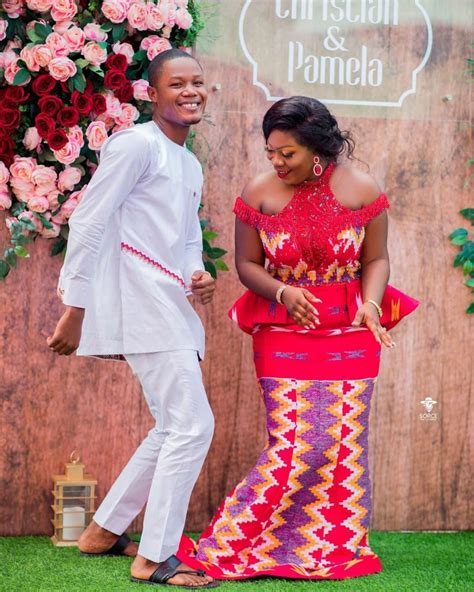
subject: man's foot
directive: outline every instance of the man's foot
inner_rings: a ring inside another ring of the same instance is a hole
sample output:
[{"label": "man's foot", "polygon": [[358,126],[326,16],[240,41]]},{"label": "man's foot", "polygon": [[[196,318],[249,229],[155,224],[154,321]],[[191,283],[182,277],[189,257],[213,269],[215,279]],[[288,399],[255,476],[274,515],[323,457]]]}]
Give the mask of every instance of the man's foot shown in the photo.
[{"label": "man's foot", "polygon": [[166,580],[166,584],[177,586],[188,587],[207,586],[213,582],[213,578],[206,575],[196,575],[195,571],[190,567],[178,561],[173,555],[167,562],[157,563],[150,561],[139,555],[137,555],[131,566],[131,575],[134,581],[140,580],[149,581],[153,573],[161,566],[171,560],[176,560],[175,571],[192,571],[192,574],[179,573]]},{"label": "man's foot", "polygon": [[[120,537],[117,535],[101,527],[93,521],[92,521],[81,535],[78,542],[78,546],[81,552],[89,554],[100,554],[105,553],[111,549]],[[123,555],[131,557],[137,556],[138,544],[132,541],[129,543],[122,552]]]}]

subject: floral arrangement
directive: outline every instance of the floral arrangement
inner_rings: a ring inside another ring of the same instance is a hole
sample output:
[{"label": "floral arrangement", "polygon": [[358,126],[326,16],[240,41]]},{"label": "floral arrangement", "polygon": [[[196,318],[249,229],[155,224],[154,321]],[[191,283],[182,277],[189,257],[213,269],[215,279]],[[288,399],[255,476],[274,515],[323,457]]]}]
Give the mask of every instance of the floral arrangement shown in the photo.
[{"label": "floral arrangement", "polygon": [[[17,263],[17,257],[28,257],[26,245],[38,236],[55,239],[52,255],[64,251],[67,240],[67,222],[79,202],[98,164],[98,152],[109,135],[151,118],[151,104],[148,99],[147,66],[156,55],[173,46],[188,48],[192,46],[203,24],[198,8],[192,0],[2,0],[0,11],[0,210],[7,210],[6,224],[9,231],[10,243],[0,262],[0,278],[4,278]],[[214,249],[214,259],[223,251]]]}]

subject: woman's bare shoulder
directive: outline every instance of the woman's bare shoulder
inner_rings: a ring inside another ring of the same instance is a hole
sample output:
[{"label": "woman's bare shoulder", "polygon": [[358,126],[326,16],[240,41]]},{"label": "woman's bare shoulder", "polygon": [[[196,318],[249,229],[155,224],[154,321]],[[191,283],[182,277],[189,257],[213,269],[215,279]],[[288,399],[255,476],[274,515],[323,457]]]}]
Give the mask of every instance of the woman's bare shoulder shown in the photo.
[{"label": "woman's bare shoulder", "polygon": [[265,197],[274,185],[274,179],[275,175],[270,172],[266,172],[257,175],[247,182],[241,194],[242,200],[255,209],[260,210]]},{"label": "woman's bare shoulder", "polygon": [[339,180],[339,184],[350,188],[351,197],[362,206],[368,205],[378,198],[381,193],[380,187],[372,175],[357,168],[352,163],[339,165],[337,168]]}]

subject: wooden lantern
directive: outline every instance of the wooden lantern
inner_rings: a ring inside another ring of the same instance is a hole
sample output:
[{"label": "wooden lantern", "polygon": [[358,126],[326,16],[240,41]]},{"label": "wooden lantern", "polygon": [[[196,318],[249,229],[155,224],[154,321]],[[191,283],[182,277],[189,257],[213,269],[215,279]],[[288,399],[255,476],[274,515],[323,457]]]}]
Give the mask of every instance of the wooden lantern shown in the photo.
[{"label": "wooden lantern", "polygon": [[74,451],[71,455],[70,462],[65,465],[66,469],[65,474],[53,476],[54,488],[52,492],[54,501],[52,508],[54,515],[52,522],[54,529],[54,535],[50,538],[56,546],[77,546],[77,542],[81,534],[90,522],[95,511],[95,487],[97,482],[92,476],[84,474],[84,464],[80,464],[80,456]]}]

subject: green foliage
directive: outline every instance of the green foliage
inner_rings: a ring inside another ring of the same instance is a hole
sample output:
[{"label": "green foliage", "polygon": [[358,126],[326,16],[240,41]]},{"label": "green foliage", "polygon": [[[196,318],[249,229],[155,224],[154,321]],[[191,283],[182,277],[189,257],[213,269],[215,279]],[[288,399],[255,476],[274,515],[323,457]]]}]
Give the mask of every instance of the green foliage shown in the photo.
[{"label": "green foliage", "polygon": [[[453,267],[462,267],[465,278],[464,284],[471,289],[471,293],[474,293],[474,241],[470,237],[467,229],[461,227],[454,230],[449,236],[451,243],[460,248],[454,259]],[[474,226],[474,208],[465,208],[459,213]],[[474,302],[473,301],[465,311],[469,314],[474,314]]]}]

